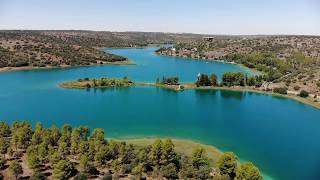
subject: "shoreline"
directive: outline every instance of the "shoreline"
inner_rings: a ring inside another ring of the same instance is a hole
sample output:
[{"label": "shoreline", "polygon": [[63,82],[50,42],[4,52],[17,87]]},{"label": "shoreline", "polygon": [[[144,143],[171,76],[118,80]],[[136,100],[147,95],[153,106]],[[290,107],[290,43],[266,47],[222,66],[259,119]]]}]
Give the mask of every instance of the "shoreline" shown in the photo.
[{"label": "shoreline", "polygon": [[82,65],[74,65],[76,66],[68,65],[55,66],[39,67],[30,66],[16,67],[4,67],[0,68],[0,73],[7,72],[21,71],[26,70],[42,70],[59,69],[75,68],[82,67],[91,67],[98,66],[115,65],[137,65],[131,60],[128,60],[124,61],[108,62],[102,63],[104,64],[100,64]]},{"label": "shoreline", "polygon": [[213,86],[203,87],[197,87],[195,84],[191,83],[183,83],[179,85],[185,87],[182,89],[178,89],[177,86],[160,85],[149,83],[139,83],[137,84],[142,84],[145,86],[152,86],[162,88],[170,89],[175,91],[192,90],[219,90],[232,91],[245,92],[249,92],[267,95],[272,96],[285,98],[289,99],[294,100],[300,103],[311,106],[317,109],[320,109],[320,102],[314,102],[313,99],[298,97],[300,96],[285,94],[287,95],[266,91],[248,87],[240,87],[236,86],[230,87],[223,86],[225,87],[217,87]]},{"label": "shoreline", "polygon": [[[213,145],[203,143],[193,139],[188,139],[173,137],[157,137],[150,136],[152,137],[135,137],[111,138],[106,140],[123,141],[127,143],[135,145],[133,146],[141,147],[145,146],[150,145],[157,139],[165,140],[166,139],[171,139],[174,145],[175,145],[175,149],[178,153],[183,154],[190,156],[192,155],[192,151],[195,147],[199,146],[203,147],[206,151],[207,155],[212,166],[216,167],[216,163],[221,155],[225,152],[228,152],[221,149],[220,149]],[[267,180],[273,180],[272,176],[263,172],[261,168],[260,168],[262,176]],[[248,160],[242,159],[240,156],[238,161],[242,163],[247,161]]]},{"label": "shoreline", "polygon": [[[147,82],[133,82],[133,84],[127,87],[134,86],[145,86],[154,87],[172,90],[174,91],[195,90],[219,90],[232,91],[245,92],[249,92],[267,95],[272,96],[285,98],[293,100],[303,104],[308,105],[319,110],[320,108],[320,102],[314,102],[314,99],[310,99],[311,97],[307,98],[303,98],[295,95],[291,95],[287,94],[286,95],[257,89],[248,87],[242,87],[238,86],[228,87],[224,86],[222,87],[216,86],[198,87],[193,83],[184,83],[177,85],[166,85]],[[59,87],[69,89],[86,89],[84,86],[83,88],[68,86],[63,85],[69,82],[63,82],[59,84]],[[107,88],[110,86],[104,86],[100,87],[93,87],[97,89],[102,88]]]}]

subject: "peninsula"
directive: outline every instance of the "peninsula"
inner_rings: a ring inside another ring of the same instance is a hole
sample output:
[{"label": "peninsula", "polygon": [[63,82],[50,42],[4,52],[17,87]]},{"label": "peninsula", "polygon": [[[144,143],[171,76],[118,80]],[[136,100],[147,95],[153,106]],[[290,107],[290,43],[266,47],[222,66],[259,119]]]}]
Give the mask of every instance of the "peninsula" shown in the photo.
[{"label": "peninsula", "polygon": [[162,55],[195,59],[210,61],[220,61],[239,64],[263,73],[260,80],[259,86],[259,90],[268,91],[273,91],[280,88],[286,89],[286,93],[294,95],[298,95],[302,92],[313,98],[314,101],[319,101],[320,91],[320,37],[316,36],[239,36],[223,38],[216,36],[206,37],[200,40],[185,42],[179,42],[172,47],[164,47],[157,50],[156,53]]},{"label": "peninsula", "polygon": [[244,74],[240,72],[225,72],[220,83],[217,77],[213,72],[210,76],[206,74],[199,74],[198,77],[195,77],[196,81],[187,83],[179,83],[179,77],[174,76],[172,77],[162,77],[161,81],[158,77],[155,83],[139,82],[134,82],[130,80],[126,77],[122,78],[113,78],[103,77],[99,79],[82,78],[75,81],[68,81],[58,85],[63,88],[84,89],[97,88],[120,87],[141,86],[149,86],[168,89],[176,91],[191,90],[226,90],[239,91],[261,93],[275,96],[279,96],[292,99],[297,101],[314,107],[320,109],[320,102],[317,96],[311,95],[306,91],[303,90],[299,92],[290,92],[286,87],[282,87],[271,89],[266,90],[262,87],[263,81],[263,75],[253,76],[248,77]]}]

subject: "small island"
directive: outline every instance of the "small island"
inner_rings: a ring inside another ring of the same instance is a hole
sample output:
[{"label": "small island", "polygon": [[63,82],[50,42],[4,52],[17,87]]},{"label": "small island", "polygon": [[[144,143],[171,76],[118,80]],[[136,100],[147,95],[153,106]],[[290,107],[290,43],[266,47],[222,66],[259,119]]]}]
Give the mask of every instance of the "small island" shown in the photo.
[{"label": "small island", "polygon": [[70,81],[60,84],[60,87],[67,88],[83,89],[98,88],[117,87],[126,87],[134,85],[134,83],[126,77],[122,78],[110,78],[102,77],[104,78],[96,79],[92,78],[94,79],[87,78],[79,79],[75,81]]}]

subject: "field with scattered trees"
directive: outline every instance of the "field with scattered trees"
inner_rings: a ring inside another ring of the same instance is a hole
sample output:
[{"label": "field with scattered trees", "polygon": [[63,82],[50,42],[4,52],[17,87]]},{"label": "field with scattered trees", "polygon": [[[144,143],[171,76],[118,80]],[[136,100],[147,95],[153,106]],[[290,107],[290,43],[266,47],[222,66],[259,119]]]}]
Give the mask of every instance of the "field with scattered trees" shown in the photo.
[{"label": "field with scattered trees", "polygon": [[41,123],[37,123],[33,129],[29,122],[15,122],[10,126],[4,122],[0,122],[0,179],[29,179],[33,180],[50,179],[74,179],[78,180],[93,179],[200,179],[241,179],[260,180],[262,177],[258,169],[251,162],[240,163],[236,155],[231,152],[224,153],[218,157],[216,161],[212,161],[208,156],[205,148],[200,145],[193,147],[192,154],[188,155],[176,151],[175,145],[172,140],[168,139],[163,140],[159,139],[155,140],[151,145],[141,146],[137,146],[129,143],[111,140],[106,140],[104,130],[98,128],[91,131],[87,126],[81,126],[76,128],[66,124],[59,128],[55,126],[48,128],[44,127]]}]

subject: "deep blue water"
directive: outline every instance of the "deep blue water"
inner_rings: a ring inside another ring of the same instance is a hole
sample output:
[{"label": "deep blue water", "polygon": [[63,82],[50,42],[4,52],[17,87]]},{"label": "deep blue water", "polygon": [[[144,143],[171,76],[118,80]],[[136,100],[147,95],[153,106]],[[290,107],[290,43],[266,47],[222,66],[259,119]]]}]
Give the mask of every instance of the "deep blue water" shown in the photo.
[{"label": "deep blue water", "polygon": [[20,71],[0,73],[0,119],[5,120],[10,123],[15,120],[28,120],[33,123],[40,121],[47,126],[54,124],[59,126],[65,123],[77,126],[81,124],[88,125],[92,128],[101,127],[106,130],[107,137],[123,138],[130,137],[171,137],[195,140],[204,143],[213,145],[225,151],[234,151],[241,159],[252,161],[266,174],[275,179],[320,179],[320,173],[318,168],[320,164],[320,111],[309,106],[288,99],[253,93],[213,90],[209,91],[189,90],[178,92],[150,87],[135,87],[115,89],[79,90],[62,89],[57,86],[61,82],[86,77],[121,77],[126,76],[135,81],[154,82],[156,78],[165,75],[177,75],[185,82],[194,81],[199,72],[206,73],[214,72],[220,77],[225,71],[236,71],[251,72],[236,65],[213,62],[208,63],[204,61],[157,56],[153,52],[156,48],[147,48],[143,49],[108,49],[110,52],[128,57],[136,63],[136,65],[121,66],[116,65],[46,70]]}]

